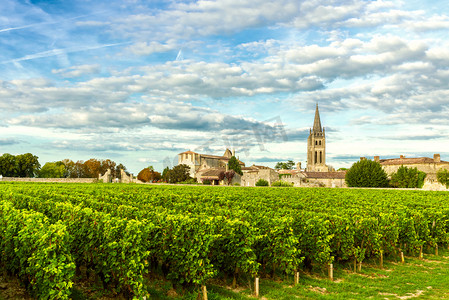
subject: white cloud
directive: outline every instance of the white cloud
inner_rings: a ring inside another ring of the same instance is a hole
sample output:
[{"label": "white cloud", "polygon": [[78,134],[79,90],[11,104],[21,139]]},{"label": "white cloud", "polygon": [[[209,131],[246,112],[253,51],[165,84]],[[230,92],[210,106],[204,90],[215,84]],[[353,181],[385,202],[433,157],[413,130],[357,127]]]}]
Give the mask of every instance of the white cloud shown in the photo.
[{"label": "white cloud", "polygon": [[75,66],[68,67],[70,68],[53,70],[52,69],[52,73],[57,74],[61,74],[61,76],[68,78],[73,78],[78,77],[89,74],[96,74],[100,72],[102,67],[98,64],[94,64],[88,65],[89,64],[85,65],[81,65]]},{"label": "white cloud", "polygon": [[138,42],[126,48],[125,51],[127,51],[135,55],[142,56],[149,55],[155,53],[161,53],[170,51],[179,48],[179,46],[175,40],[170,40],[165,43],[155,42],[157,41],[145,42]]}]

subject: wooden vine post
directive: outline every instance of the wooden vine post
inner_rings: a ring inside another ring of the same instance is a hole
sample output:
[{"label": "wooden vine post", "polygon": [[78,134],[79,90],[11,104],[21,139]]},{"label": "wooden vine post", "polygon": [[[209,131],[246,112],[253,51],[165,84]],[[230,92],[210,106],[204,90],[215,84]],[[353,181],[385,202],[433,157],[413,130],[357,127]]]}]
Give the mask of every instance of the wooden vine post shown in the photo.
[{"label": "wooden vine post", "polygon": [[436,244],[435,249],[435,255],[438,256],[438,244]]},{"label": "wooden vine post", "polygon": [[257,276],[255,279],[255,296],[258,297],[259,297],[259,279]]},{"label": "wooden vine post", "polygon": [[423,258],[423,247],[421,244],[420,248],[419,259],[422,260]]},{"label": "wooden vine post", "polygon": [[207,293],[207,289],[205,285],[202,285],[201,290],[202,288],[202,298],[203,300],[207,300],[208,298]]},{"label": "wooden vine post", "polygon": [[328,275],[330,280],[333,281],[333,264],[331,263],[329,264],[328,265]]},{"label": "wooden vine post", "polygon": [[380,253],[380,268],[383,268],[383,250],[381,250]]},{"label": "wooden vine post", "polygon": [[404,265],[405,261],[404,258],[404,254],[401,250],[400,256],[401,254],[401,263],[403,263]]},{"label": "wooden vine post", "polygon": [[361,272],[362,268],[362,262],[359,262],[358,265],[358,272]]},{"label": "wooden vine post", "polygon": [[295,285],[299,284],[299,272],[297,271],[295,271],[294,284]]}]

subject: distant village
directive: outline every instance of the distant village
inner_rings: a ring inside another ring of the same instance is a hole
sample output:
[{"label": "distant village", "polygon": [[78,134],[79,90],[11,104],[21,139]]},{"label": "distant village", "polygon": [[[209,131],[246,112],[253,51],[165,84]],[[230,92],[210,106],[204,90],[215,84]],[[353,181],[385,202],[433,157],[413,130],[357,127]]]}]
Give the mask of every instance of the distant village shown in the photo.
[{"label": "distant village", "polygon": [[[235,185],[249,187],[258,186],[261,181],[267,186],[273,186],[280,184],[297,187],[333,187],[343,188],[347,187],[346,176],[347,170],[337,170],[326,164],[326,132],[321,123],[318,103],[316,107],[313,125],[310,129],[307,144],[307,160],[305,169],[300,162],[296,163],[289,161],[287,168],[271,168],[266,166],[256,165],[247,166],[244,162],[240,161],[234,150],[226,149],[222,156],[198,153],[190,150],[178,154],[178,166],[185,168],[186,183],[195,183],[215,185]],[[8,154],[2,155],[12,161],[19,160],[29,161],[31,165],[29,174],[20,174],[5,176],[0,173],[0,181],[60,182],[102,182],[106,183],[117,182],[125,183],[166,182],[171,183],[179,181],[172,181],[163,174],[154,171],[152,167],[143,169],[136,178],[133,174],[128,173],[123,165],[107,160],[101,160],[91,159],[85,162],[80,161],[75,163],[69,160],[64,160],[60,162],[48,163],[39,171],[38,177],[32,169],[39,165],[37,158],[29,153],[15,157]],[[408,158],[402,155],[398,158],[382,159],[378,156],[374,156],[374,161],[379,163],[386,174],[390,176],[403,166],[409,168],[414,168],[426,174],[422,188],[428,190],[447,190],[437,179],[438,170],[444,169],[449,170],[449,162],[441,160],[440,154],[434,154],[432,159],[428,157]],[[61,176],[42,176],[47,164],[60,171],[52,174],[57,174]],[[231,172],[230,162],[237,165],[239,172]],[[85,174],[79,174],[81,170],[90,171]],[[147,176],[142,176],[145,171]],[[361,161],[367,158],[361,157]]]},{"label": "distant village", "polygon": [[[336,171],[331,167],[326,164],[326,140],[325,129],[321,124],[319,109],[317,103],[316,108],[313,126],[310,130],[307,145],[307,164],[306,168],[302,168],[301,163],[296,163],[296,169],[275,169],[265,166],[256,165],[246,166],[244,162],[238,160],[242,171],[243,175],[236,174],[231,183],[243,186],[255,186],[260,179],[266,180],[269,185],[280,180],[290,183],[296,187],[347,187],[345,180],[346,171]],[[188,151],[178,154],[178,165],[184,164],[190,167],[190,176],[200,182],[207,181],[214,185],[221,185],[226,183],[219,175],[228,170],[228,163],[232,156],[237,157],[234,150],[226,149],[222,156],[196,153],[192,151]],[[398,158],[388,159],[382,159],[378,156],[374,156],[374,161],[379,162],[387,174],[391,174],[397,171],[402,165],[411,168],[415,168],[427,174],[424,187],[426,189],[439,189],[440,186],[437,181],[436,174],[440,168],[444,168],[449,169],[449,162],[440,160],[440,154],[434,154],[433,158],[424,157],[416,158],[407,158],[402,155]],[[366,159],[361,156],[361,160]]]}]

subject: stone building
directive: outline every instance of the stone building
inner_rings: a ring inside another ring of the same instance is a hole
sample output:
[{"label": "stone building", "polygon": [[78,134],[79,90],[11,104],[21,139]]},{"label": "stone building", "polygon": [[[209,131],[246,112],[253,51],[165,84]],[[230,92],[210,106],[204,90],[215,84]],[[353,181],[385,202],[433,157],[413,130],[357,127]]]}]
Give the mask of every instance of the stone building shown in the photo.
[{"label": "stone building", "polygon": [[321,126],[318,104],[316,104],[315,116],[314,121],[313,127],[310,131],[308,139],[307,154],[307,166],[306,170],[310,172],[328,172],[329,168],[326,164],[326,145],[325,128]]},{"label": "stone building", "polygon": [[263,179],[267,181],[270,185],[274,182],[279,180],[279,174],[273,169],[265,166],[261,166],[253,165],[249,167],[243,167],[242,169],[243,175],[241,179],[241,183],[239,183],[243,186],[255,186],[255,185],[259,179]]},{"label": "stone building", "polygon": [[120,182],[121,183],[130,183],[137,182],[137,180],[134,180],[134,178],[133,174],[129,174],[125,171],[122,169],[120,169],[120,179],[116,178],[113,178],[111,169],[108,169],[103,175],[99,174],[98,179],[100,181],[104,183],[112,183],[112,182],[116,183]]},{"label": "stone building", "polygon": [[[223,155],[219,156],[206,154],[200,154],[192,151],[188,151],[178,154],[178,164],[184,164],[190,166],[190,175],[192,178],[196,178],[199,182],[202,178],[202,177],[206,171],[218,170],[225,171],[230,158],[235,155],[235,151],[231,151],[228,149],[226,149]],[[239,160],[238,160],[241,167],[245,167],[245,164]]]},{"label": "stone building", "polygon": [[[310,129],[310,134],[308,138],[307,157],[307,168],[303,171],[299,162],[296,170],[276,170],[267,167],[254,165],[246,168],[243,162],[239,161],[242,168],[243,176],[236,176],[232,183],[238,183],[243,186],[254,186],[259,179],[265,179],[270,185],[281,177],[284,180],[292,183],[297,186],[346,187],[345,180],[345,172],[336,172],[330,167],[326,165],[326,143],[325,130],[321,125],[318,103],[316,106],[313,128]],[[207,180],[216,185],[224,183],[220,179],[220,173],[227,171],[227,165],[230,158],[236,154],[227,148],[223,156],[217,156],[197,153],[192,151],[188,151],[178,154],[178,163],[187,165],[191,168],[190,172],[190,176],[195,178],[200,182]],[[288,174],[284,172],[288,171]]]},{"label": "stone building", "polygon": [[420,171],[427,173],[426,182],[433,183],[437,182],[437,178],[436,174],[440,169],[445,168],[449,170],[449,162],[441,160],[440,154],[434,154],[433,158],[426,157],[410,158],[406,158],[403,154],[398,158],[386,159],[382,159],[378,156],[374,156],[374,160],[380,163],[382,167],[389,176],[394,173],[402,166],[410,168],[416,168]]},{"label": "stone building", "polygon": [[[220,174],[225,172],[229,170],[226,168],[212,168],[210,169],[204,169],[197,172],[196,177],[198,182],[203,182],[207,179],[209,181],[211,185],[228,185],[227,179],[225,178],[221,180],[220,179]],[[241,184],[241,175],[236,173],[235,173],[230,184],[230,185]]]},{"label": "stone building", "polygon": [[346,187],[345,178],[346,172],[335,172],[333,168],[326,165],[326,142],[325,129],[321,124],[318,103],[316,107],[313,126],[310,130],[307,142],[307,166],[305,170],[300,169],[302,164],[298,163],[295,170],[277,170],[278,176],[284,181],[292,183],[295,187]]},{"label": "stone building", "polygon": [[280,175],[281,180],[291,183],[296,187],[329,187],[333,188],[337,187],[342,188],[347,187],[345,180],[346,171],[319,172],[312,172],[292,170],[277,170]]}]

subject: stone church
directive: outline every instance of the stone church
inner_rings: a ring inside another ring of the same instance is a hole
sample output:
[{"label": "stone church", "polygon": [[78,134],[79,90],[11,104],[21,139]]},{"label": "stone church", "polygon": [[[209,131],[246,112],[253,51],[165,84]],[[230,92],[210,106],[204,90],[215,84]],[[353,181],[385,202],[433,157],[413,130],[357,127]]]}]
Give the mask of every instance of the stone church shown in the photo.
[{"label": "stone church", "polygon": [[307,142],[307,165],[305,170],[300,170],[300,164],[298,163],[296,170],[277,170],[283,181],[291,182],[295,186],[302,186],[339,187],[346,187],[345,178],[346,171],[336,171],[331,167],[326,165],[326,140],[325,129],[321,124],[318,103],[316,106],[313,126],[309,131],[309,136]]},{"label": "stone church", "polygon": [[329,167],[325,165],[326,160],[325,156],[326,152],[326,145],[325,128],[321,126],[321,122],[319,113],[318,104],[316,104],[315,116],[313,126],[314,127],[310,129],[307,146],[307,167],[306,171],[311,172],[329,172]]},{"label": "stone church", "polygon": [[[243,186],[254,186],[259,179],[265,179],[270,185],[281,178],[285,181],[290,182],[295,186],[315,186],[338,187],[345,187],[345,172],[336,172],[330,167],[326,165],[326,142],[325,129],[321,124],[318,103],[315,110],[315,116],[313,126],[310,130],[307,146],[307,166],[305,170],[301,170],[299,162],[296,170],[275,170],[268,167],[255,165],[246,167],[244,163],[239,160],[244,175],[235,177],[237,183]],[[227,171],[227,164],[230,158],[235,155],[235,151],[226,150],[222,156],[204,154],[200,154],[192,151],[188,151],[178,154],[178,164],[187,164],[190,168],[190,176],[197,179],[198,183],[207,180],[214,184],[223,184],[219,179],[220,173]]]}]

